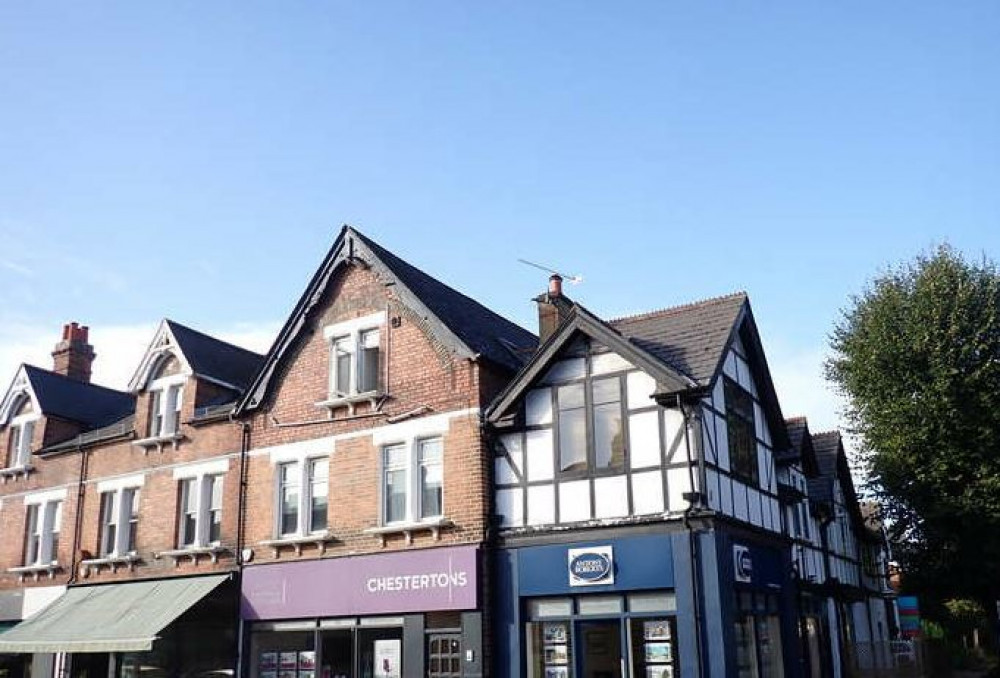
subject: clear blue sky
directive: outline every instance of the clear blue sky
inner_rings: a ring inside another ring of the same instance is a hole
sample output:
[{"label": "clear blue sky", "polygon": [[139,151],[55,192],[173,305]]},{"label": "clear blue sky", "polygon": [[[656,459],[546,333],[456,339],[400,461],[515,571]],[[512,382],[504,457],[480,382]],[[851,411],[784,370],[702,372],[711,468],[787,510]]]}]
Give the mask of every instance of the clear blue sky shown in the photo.
[{"label": "clear blue sky", "polygon": [[[975,256],[1000,251],[1000,4],[994,0],[951,2],[334,2],[287,2],[68,2],[0,4],[0,290],[0,343],[19,348],[32,331],[47,348],[65,319],[90,323],[100,355],[100,328],[146,324],[166,315],[208,331],[272,326],[284,318],[342,222],[350,222],[412,262],[523,324],[535,323],[529,298],[545,285],[545,274],[516,263],[521,256],[586,278],[568,292],[600,314],[612,316],[745,289],[750,293],[771,359],[784,384],[817,370],[836,313],[878,268],[945,240]],[[786,415],[825,406],[807,399],[808,382],[787,386]]]}]

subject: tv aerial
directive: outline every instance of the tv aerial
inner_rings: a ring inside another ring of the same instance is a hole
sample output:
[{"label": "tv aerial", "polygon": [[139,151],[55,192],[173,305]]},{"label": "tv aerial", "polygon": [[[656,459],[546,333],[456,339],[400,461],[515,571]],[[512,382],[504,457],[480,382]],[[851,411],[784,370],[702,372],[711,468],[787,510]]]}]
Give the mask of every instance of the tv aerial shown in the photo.
[{"label": "tv aerial", "polygon": [[565,281],[572,285],[577,285],[583,282],[584,278],[582,274],[572,275],[565,274],[548,267],[522,258],[518,258],[519,262],[560,277]]}]

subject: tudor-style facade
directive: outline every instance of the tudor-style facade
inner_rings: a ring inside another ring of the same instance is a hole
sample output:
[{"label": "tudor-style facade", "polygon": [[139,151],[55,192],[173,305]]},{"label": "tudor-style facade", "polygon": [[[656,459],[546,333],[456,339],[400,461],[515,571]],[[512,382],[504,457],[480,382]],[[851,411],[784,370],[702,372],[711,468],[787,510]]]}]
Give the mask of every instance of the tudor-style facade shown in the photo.
[{"label": "tudor-style facade", "polygon": [[496,614],[497,676],[585,675],[608,670],[608,675],[778,675],[796,659],[795,629],[774,451],[789,444],[746,296],[736,295],[606,323],[562,296],[558,279],[539,300],[543,329],[551,306],[562,320],[536,354],[487,412],[495,437],[496,514],[500,526],[496,574],[501,592]]}]

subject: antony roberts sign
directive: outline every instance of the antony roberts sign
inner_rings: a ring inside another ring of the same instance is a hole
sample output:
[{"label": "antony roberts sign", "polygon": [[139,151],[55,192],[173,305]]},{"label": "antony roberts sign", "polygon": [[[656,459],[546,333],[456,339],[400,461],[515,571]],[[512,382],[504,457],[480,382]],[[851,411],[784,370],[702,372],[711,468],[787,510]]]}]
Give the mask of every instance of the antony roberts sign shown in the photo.
[{"label": "antony roberts sign", "polygon": [[608,585],[614,583],[614,570],[613,547],[608,545],[595,547],[568,549],[568,572],[570,586],[581,586]]}]

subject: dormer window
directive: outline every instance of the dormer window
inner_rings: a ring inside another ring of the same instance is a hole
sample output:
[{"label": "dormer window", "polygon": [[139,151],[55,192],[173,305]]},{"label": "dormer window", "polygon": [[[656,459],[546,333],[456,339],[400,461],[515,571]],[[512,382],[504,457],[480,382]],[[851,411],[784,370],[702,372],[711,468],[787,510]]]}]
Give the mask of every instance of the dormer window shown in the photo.
[{"label": "dormer window", "polygon": [[183,383],[177,383],[165,384],[158,386],[154,383],[150,393],[151,397],[149,437],[155,438],[171,436],[177,433],[179,429],[180,415],[183,402]]},{"label": "dormer window", "polygon": [[7,440],[6,469],[20,469],[30,466],[31,458],[31,449],[37,415],[32,411],[30,398],[22,394],[21,400],[13,409],[17,413],[10,421],[7,434]]},{"label": "dormer window", "polygon": [[382,391],[381,369],[382,365],[380,351],[385,314],[378,313],[326,327],[324,333],[330,344],[329,377],[329,396],[321,405],[329,407],[361,401],[367,399],[374,400]]}]

